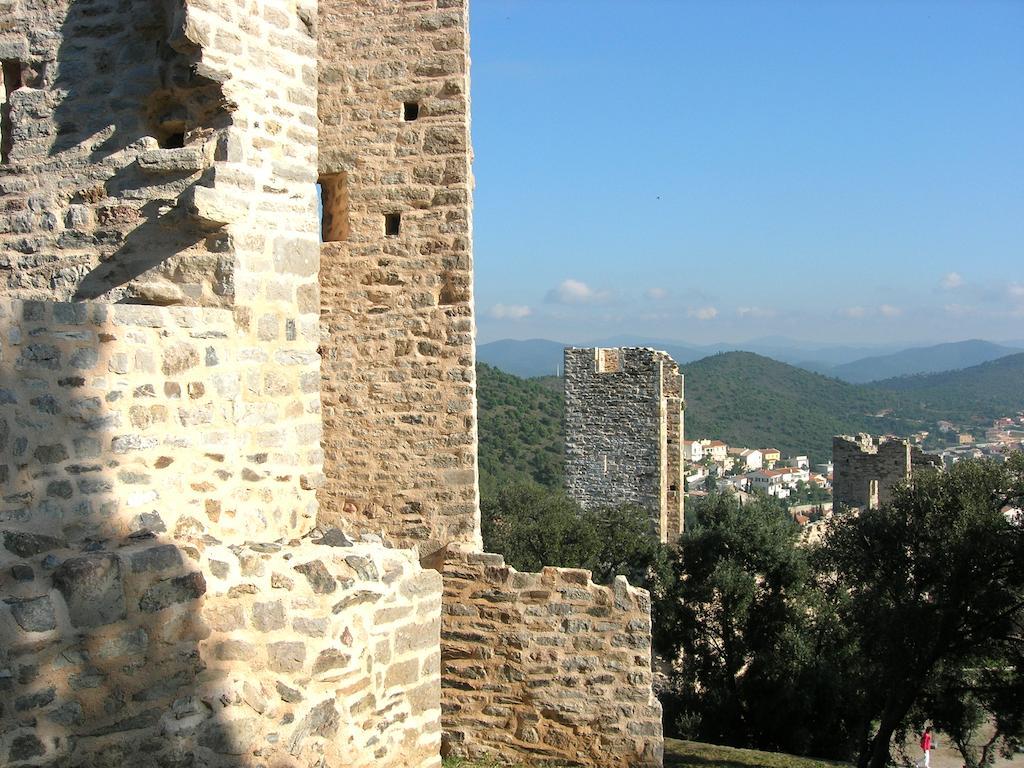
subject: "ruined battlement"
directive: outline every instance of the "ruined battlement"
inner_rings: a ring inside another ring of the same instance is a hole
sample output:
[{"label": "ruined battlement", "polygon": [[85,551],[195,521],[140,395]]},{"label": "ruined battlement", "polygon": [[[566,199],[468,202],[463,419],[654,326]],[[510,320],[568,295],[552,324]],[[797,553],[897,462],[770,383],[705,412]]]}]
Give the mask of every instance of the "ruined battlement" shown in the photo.
[{"label": "ruined battlement", "polygon": [[836,505],[865,509],[876,508],[890,501],[894,486],[910,479],[915,469],[930,466],[942,466],[939,457],[925,453],[905,439],[892,436],[882,436],[874,437],[864,432],[854,436],[841,435],[833,437],[833,498]]},{"label": "ruined battlement", "polygon": [[564,355],[566,430],[566,485],[570,495],[584,507],[630,503],[641,507],[650,513],[652,529],[663,542],[674,542],[683,530],[683,378],[677,365],[667,353],[649,348],[616,348],[565,348]]}]

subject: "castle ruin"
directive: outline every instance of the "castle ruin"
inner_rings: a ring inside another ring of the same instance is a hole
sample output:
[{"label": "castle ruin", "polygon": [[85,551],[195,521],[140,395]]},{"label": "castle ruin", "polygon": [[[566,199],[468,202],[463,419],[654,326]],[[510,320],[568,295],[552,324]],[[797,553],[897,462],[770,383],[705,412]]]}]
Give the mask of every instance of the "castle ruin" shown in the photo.
[{"label": "castle ruin", "polygon": [[481,549],[476,460],[468,24],[467,0],[159,0],[0,0],[0,282],[0,711],[0,764],[108,766],[437,767],[442,754],[561,761],[604,767],[661,765],[660,707],[651,690],[649,596],[620,578],[610,587],[594,585],[585,571],[552,568],[524,575]]},{"label": "castle ruin", "polygon": [[840,435],[833,438],[833,499],[837,510],[842,506],[859,509],[875,509],[889,502],[896,485],[910,480],[914,471],[923,467],[941,467],[941,458],[925,453],[907,440],[891,436],[874,437],[863,432],[855,436]]},{"label": "castle ruin", "polygon": [[607,505],[636,504],[651,515],[651,527],[663,543],[674,543],[683,530],[684,469],[682,452],[683,434],[683,378],[677,365],[667,353],[648,348],[565,348],[564,353],[566,443],[566,483],[570,496],[585,508]]}]

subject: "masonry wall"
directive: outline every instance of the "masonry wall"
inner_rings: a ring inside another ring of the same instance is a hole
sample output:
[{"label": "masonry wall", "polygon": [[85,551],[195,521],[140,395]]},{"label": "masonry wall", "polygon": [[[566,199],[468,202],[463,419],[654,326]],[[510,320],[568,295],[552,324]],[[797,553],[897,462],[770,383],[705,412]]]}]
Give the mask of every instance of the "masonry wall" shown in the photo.
[{"label": "masonry wall", "polygon": [[474,348],[472,287],[468,21],[466,0],[325,0],[320,3],[320,170],[329,238],[341,238],[322,245],[321,262],[324,437],[326,483],[321,490],[322,520],[379,533],[398,545],[418,545],[424,555],[451,541],[480,546],[477,486]]},{"label": "masonry wall", "polygon": [[893,437],[875,437],[862,433],[854,437],[842,435],[833,437],[833,464],[834,468],[833,495],[835,504],[864,509],[884,505],[890,501],[895,486],[910,479],[914,470],[928,466],[941,466],[941,458],[925,453],[905,440]]},{"label": "masonry wall", "polygon": [[0,265],[8,296],[0,307],[0,763],[87,766],[131,764],[433,766],[439,764],[439,577],[421,569],[413,555],[327,533],[342,549],[309,543],[322,473],[317,218],[316,5],[286,0],[140,3],[25,0],[0,16],[0,59],[19,66],[20,78],[5,80]]},{"label": "masonry wall", "polygon": [[240,329],[231,310],[25,301],[0,301],[0,526],[52,534],[71,541],[117,537],[145,531],[180,536],[216,535],[251,539],[293,537],[314,526],[316,503],[314,486],[320,479],[316,353],[296,350],[286,341],[262,341],[258,329]]},{"label": "masonry wall", "polygon": [[0,712],[0,759],[4,764],[89,766],[114,765],[254,765],[438,766],[440,577],[405,554],[370,545],[327,546],[310,543],[289,547],[278,544],[228,545],[210,537],[185,544],[152,538],[130,538],[99,548],[60,547],[41,535],[6,532],[0,550],[5,598],[0,605],[0,638],[3,644],[0,684],[5,704]]},{"label": "masonry wall", "polygon": [[98,299],[138,303],[224,306],[264,299],[294,304],[301,290],[315,313],[316,242],[315,237],[315,39],[293,4],[272,0],[255,13],[241,0],[212,4],[182,0],[158,3],[78,2],[37,0],[16,3],[0,28],[0,54],[5,70],[4,161],[0,168],[0,189],[5,201],[0,217],[0,276],[12,296],[45,300]]},{"label": "masonry wall", "polygon": [[499,555],[450,552],[443,563],[444,601],[442,628],[442,662],[444,745],[446,754],[483,759],[543,761],[612,768],[662,766],[661,706],[652,693],[650,604],[648,592],[630,587],[624,577],[618,577],[611,588],[594,585],[587,570],[546,568],[539,574],[517,573]]},{"label": "masonry wall", "polygon": [[683,530],[683,466],[681,450],[683,435],[683,380],[677,366],[666,353],[644,348],[566,348],[564,353],[566,444],[566,486],[571,496],[585,507],[631,503],[646,509],[652,517],[652,527],[663,541],[674,542]]}]

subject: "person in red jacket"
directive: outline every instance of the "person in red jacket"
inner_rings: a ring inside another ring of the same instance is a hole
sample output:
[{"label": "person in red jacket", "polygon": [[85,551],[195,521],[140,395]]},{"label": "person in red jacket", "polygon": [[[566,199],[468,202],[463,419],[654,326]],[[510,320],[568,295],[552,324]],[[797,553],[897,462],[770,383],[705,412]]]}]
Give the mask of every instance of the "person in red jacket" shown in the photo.
[{"label": "person in red jacket", "polygon": [[929,768],[930,758],[930,751],[932,747],[932,730],[931,726],[927,726],[921,736],[920,742],[920,746],[923,752],[922,759],[915,764],[921,768]]}]

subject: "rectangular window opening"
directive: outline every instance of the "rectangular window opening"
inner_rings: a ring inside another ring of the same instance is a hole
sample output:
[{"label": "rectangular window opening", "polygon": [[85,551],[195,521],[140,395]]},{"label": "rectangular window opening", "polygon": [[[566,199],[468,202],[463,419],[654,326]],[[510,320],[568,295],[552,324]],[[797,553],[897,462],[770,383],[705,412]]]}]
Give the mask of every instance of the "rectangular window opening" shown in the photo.
[{"label": "rectangular window opening", "polygon": [[345,172],[321,175],[317,184],[321,242],[338,242],[347,240],[349,233],[349,200],[347,186],[347,176]]},{"label": "rectangular window opening", "polygon": [[10,161],[10,154],[13,148],[13,123],[11,113],[11,94],[23,86],[23,74],[21,61],[13,60],[3,60],[0,64],[2,71],[3,86],[0,90],[0,163],[7,165]]},{"label": "rectangular window opening", "polygon": [[417,120],[419,116],[420,106],[418,102],[403,102],[403,120],[409,122]]},{"label": "rectangular window opening", "polygon": [[597,350],[596,373],[612,373],[621,371],[621,358],[619,349],[607,349],[601,348]]},{"label": "rectangular window opening", "polygon": [[185,132],[174,132],[164,135],[158,142],[160,147],[165,149],[176,148],[183,148],[185,145]]},{"label": "rectangular window opening", "polygon": [[399,236],[401,228],[401,213],[389,213],[385,215],[385,234],[389,237],[395,237]]}]

